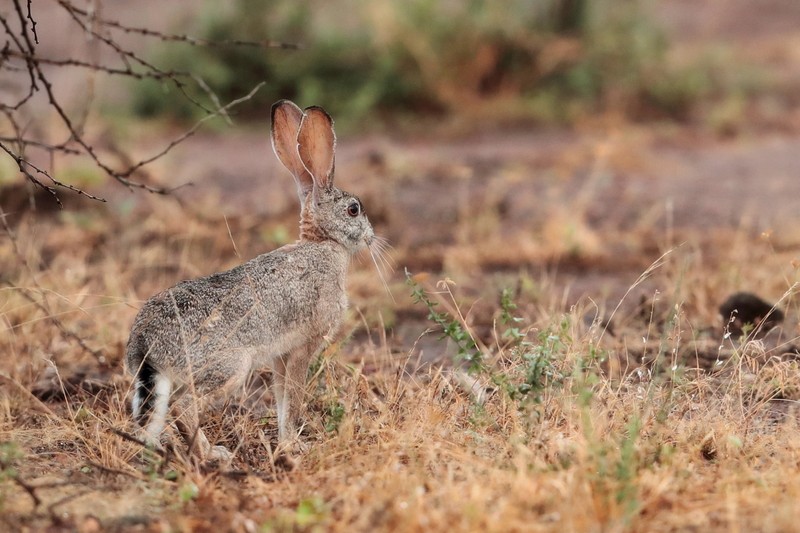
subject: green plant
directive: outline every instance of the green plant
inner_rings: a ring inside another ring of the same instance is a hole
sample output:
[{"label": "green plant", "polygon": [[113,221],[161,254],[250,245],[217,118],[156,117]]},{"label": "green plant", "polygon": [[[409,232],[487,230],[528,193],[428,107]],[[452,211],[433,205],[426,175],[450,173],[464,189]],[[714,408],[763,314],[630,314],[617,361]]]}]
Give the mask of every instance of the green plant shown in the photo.
[{"label": "green plant", "polygon": [[592,489],[602,506],[619,508],[622,520],[627,523],[639,508],[637,479],[643,465],[636,448],[637,443],[641,437],[642,420],[639,414],[633,414],[629,417],[627,425],[618,432],[613,432],[607,435],[601,435],[596,432],[590,405],[581,405],[581,424],[589,451],[587,466],[590,472],[589,477]]},{"label": "green plant", "polygon": [[548,328],[539,333],[536,343],[525,340],[527,332],[519,327],[523,319],[512,314],[517,307],[509,289],[502,290],[500,297],[500,322],[506,326],[500,337],[509,341],[503,348],[511,354],[501,367],[491,366],[469,332],[464,328],[461,319],[445,311],[440,311],[438,302],[433,301],[424,288],[406,271],[407,284],[412,288],[411,296],[414,303],[424,305],[428,311],[428,318],[442,330],[441,339],[449,339],[457,348],[456,358],[467,363],[470,374],[484,376],[506,393],[512,400],[539,402],[542,393],[549,385],[560,383],[566,377],[557,368],[555,361],[563,358],[566,351],[572,343],[569,333],[570,321],[564,316],[557,328]]},{"label": "green plant", "polygon": [[322,531],[324,525],[329,513],[328,507],[320,497],[316,496],[301,499],[293,511],[288,510],[280,513],[276,518],[268,521],[262,525],[261,530],[264,533],[276,531],[295,531],[299,530]]},{"label": "green plant", "polygon": [[337,431],[346,413],[345,405],[338,401],[334,401],[327,404],[325,410],[325,414],[324,427],[325,431],[330,433]]},{"label": "green plant", "polygon": [[637,500],[637,488],[635,484],[639,467],[639,463],[636,453],[636,443],[639,438],[641,430],[641,419],[637,416],[633,416],[626,427],[619,444],[619,455],[615,465],[615,474],[617,482],[616,501],[623,506],[626,518],[632,516],[639,504]]},{"label": "green plant", "polygon": [[471,373],[481,372],[484,368],[483,354],[470,334],[464,328],[460,320],[446,311],[438,311],[439,303],[432,300],[424,288],[413,278],[406,269],[406,282],[412,289],[411,296],[413,303],[424,305],[428,311],[428,319],[442,329],[440,339],[450,339],[455,345],[457,349],[457,359],[466,362]]},{"label": "green plant", "polygon": [[[6,481],[10,481],[26,489],[36,501],[37,499],[34,492],[23,482],[19,478],[19,474],[15,464],[24,456],[18,445],[14,442],[9,441],[7,442],[0,442],[0,488],[4,486]],[[0,508],[2,508],[5,502],[5,489],[0,492]]]},{"label": "green plant", "polygon": [[500,337],[509,340],[509,344],[504,348],[511,353],[511,364],[520,363],[515,376],[508,373],[496,373],[493,378],[494,382],[502,387],[512,399],[540,401],[541,392],[551,383],[559,381],[564,378],[557,370],[553,361],[559,358],[571,341],[567,334],[569,323],[565,317],[558,332],[549,328],[539,333],[536,343],[525,340],[528,332],[520,329],[519,324],[524,320],[520,317],[514,316],[513,312],[517,307],[511,296],[511,289],[502,289],[500,297],[500,321],[506,328]]},{"label": "green plant", "polygon": [[189,481],[181,485],[178,490],[178,494],[179,498],[182,503],[187,503],[197,498],[200,494],[200,490],[198,486],[193,482]]},{"label": "green plant", "polygon": [[300,501],[297,507],[295,515],[295,523],[301,527],[305,527],[320,522],[324,517],[326,513],[326,507],[323,501],[318,497],[313,497],[309,498],[306,498]]},{"label": "green plant", "polygon": [[17,444],[9,441],[0,443],[0,479],[5,479],[16,476],[16,472],[13,466],[15,462],[22,458],[23,455]]},{"label": "green plant", "polygon": [[522,378],[519,382],[510,392],[512,398],[531,398],[538,402],[542,392],[547,386],[561,381],[564,377],[554,364],[555,360],[563,357],[571,342],[566,332],[569,323],[566,319],[561,322],[560,329],[554,330],[549,328],[539,333],[538,338],[538,343],[527,343],[524,348],[518,350],[518,356],[524,364]]},{"label": "green plant", "polygon": [[[454,2],[381,0],[366,4],[352,0],[341,0],[323,5],[285,0],[238,0],[230,5],[207,2],[192,32],[212,41],[269,39],[302,45],[297,51],[238,46],[201,47],[182,44],[161,45],[154,51],[162,68],[193,72],[224,102],[240,97],[263,80],[267,84],[255,97],[239,106],[236,112],[251,119],[265,119],[271,103],[282,97],[322,105],[346,124],[358,122],[368,115],[471,113],[483,107],[509,119],[569,120],[577,111],[612,105],[629,112],[653,107],[669,115],[683,115],[695,98],[705,94],[708,85],[702,70],[665,68],[666,40],[643,8],[644,1],[522,0]],[[134,112],[145,117],[166,115],[185,120],[203,113],[202,107],[214,108],[201,84],[189,80],[181,91],[172,82],[140,81],[134,94]]]},{"label": "green plant", "polygon": [[502,333],[501,338],[505,339],[509,339],[514,346],[525,345],[530,345],[524,341],[526,333],[521,330],[518,325],[523,322],[523,318],[514,316],[513,312],[518,308],[512,297],[512,290],[505,288],[501,290],[500,303],[500,316],[501,322],[507,329]]}]

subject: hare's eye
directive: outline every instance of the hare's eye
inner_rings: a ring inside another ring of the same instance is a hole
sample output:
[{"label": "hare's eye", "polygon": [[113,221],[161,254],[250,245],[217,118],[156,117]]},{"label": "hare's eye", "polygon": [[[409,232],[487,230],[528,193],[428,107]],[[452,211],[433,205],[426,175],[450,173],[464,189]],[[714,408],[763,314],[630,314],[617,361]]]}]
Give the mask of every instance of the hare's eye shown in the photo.
[{"label": "hare's eye", "polygon": [[359,202],[355,201],[353,201],[348,205],[347,210],[348,215],[352,217],[356,217],[360,214],[361,210],[361,208]]}]

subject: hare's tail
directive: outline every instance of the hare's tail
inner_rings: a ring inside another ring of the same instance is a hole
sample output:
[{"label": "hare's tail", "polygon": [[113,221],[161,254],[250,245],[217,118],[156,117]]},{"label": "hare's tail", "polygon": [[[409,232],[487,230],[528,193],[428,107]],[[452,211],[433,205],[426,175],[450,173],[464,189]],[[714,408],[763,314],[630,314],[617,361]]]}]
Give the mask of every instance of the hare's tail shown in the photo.
[{"label": "hare's tail", "polygon": [[134,392],[132,403],[133,418],[142,426],[146,426],[147,435],[153,440],[157,440],[166,423],[166,419],[169,408],[169,400],[172,387],[171,380],[152,366],[143,355],[135,358],[139,360],[138,368],[135,373]]}]

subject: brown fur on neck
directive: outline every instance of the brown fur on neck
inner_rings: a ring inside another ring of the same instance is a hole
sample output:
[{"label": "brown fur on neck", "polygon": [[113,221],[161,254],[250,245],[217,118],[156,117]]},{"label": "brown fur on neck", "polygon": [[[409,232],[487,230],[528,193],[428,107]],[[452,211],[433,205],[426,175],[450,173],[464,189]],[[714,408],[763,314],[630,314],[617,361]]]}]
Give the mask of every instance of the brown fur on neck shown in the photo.
[{"label": "brown fur on neck", "polygon": [[306,199],[301,212],[299,237],[300,241],[323,242],[327,237],[322,231],[314,222],[312,208],[311,206],[313,201],[310,194]]}]

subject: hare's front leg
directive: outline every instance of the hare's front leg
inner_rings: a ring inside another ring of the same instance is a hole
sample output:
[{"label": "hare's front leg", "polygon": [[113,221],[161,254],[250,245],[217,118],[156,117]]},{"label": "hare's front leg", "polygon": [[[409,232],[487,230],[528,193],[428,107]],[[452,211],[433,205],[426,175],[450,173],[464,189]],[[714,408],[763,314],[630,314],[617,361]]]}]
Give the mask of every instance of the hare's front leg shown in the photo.
[{"label": "hare's front leg", "polygon": [[279,442],[284,437],[282,430],[285,424],[285,406],[286,408],[285,398],[286,361],[288,358],[288,353],[274,358],[271,364],[272,374],[272,390],[275,402],[278,421],[279,435]]},{"label": "hare's front leg", "polygon": [[311,344],[302,346],[276,359],[273,365],[274,376],[273,389],[275,396],[278,415],[278,439],[280,445],[289,444],[297,441],[298,435],[298,424],[305,397],[305,391],[308,368],[313,357],[317,350],[317,344]]}]

